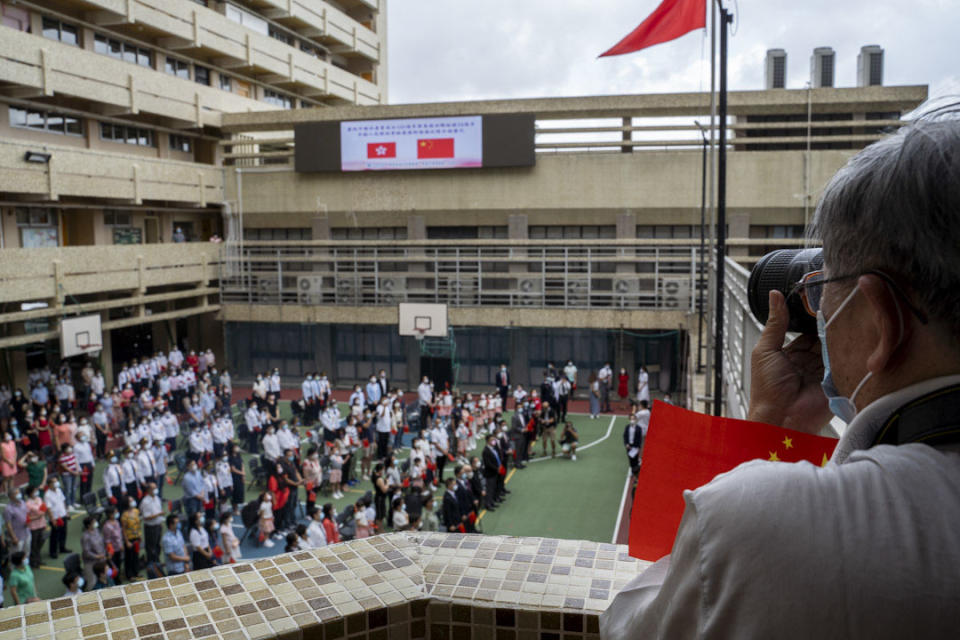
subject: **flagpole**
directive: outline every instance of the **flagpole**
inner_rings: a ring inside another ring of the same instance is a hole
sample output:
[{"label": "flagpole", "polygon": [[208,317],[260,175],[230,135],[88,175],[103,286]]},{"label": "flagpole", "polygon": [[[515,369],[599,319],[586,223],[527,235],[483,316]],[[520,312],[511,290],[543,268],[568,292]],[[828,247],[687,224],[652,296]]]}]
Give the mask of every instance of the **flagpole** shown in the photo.
[{"label": "flagpole", "polygon": [[[715,151],[716,113],[716,9],[712,0],[708,5],[710,9],[710,123],[709,131],[710,149],[708,160],[710,224],[708,228],[709,232],[709,246],[706,264],[710,265],[715,245],[716,212],[715,207]],[[708,336],[706,340],[705,393],[705,412],[712,412],[713,397],[712,393],[713,369],[713,342]],[[700,326],[700,331],[709,332],[709,328],[713,326],[713,294],[715,278],[714,270],[709,268],[706,273],[707,281],[707,314],[706,323]]]},{"label": "flagpole", "polygon": [[714,416],[723,416],[723,350],[724,306],[725,249],[726,239],[726,162],[727,90],[728,25],[732,20],[732,14],[723,7],[722,0],[717,0],[720,12],[720,75],[718,151],[717,178],[717,240],[716,251],[717,269],[715,313],[714,410]]}]

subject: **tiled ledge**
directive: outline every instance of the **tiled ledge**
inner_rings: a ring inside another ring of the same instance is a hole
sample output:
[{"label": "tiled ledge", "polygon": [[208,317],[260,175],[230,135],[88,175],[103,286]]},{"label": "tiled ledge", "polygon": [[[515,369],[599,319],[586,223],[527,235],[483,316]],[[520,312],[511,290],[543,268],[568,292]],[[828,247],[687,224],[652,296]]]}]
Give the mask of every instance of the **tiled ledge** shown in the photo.
[{"label": "tiled ledge", "polygon": [[621,587],[650,564],[629,557],[624,546],[565,540],[450,534],[388,534],[305,552],[300,552],[83,594],[74,599],[59,599],[0,610],[0,640],[44,638],[98,640],[190,640],[194,638],[223,638],[227,640],[295,639],[408,640],[509,640],[598,639],[598,616]]}]

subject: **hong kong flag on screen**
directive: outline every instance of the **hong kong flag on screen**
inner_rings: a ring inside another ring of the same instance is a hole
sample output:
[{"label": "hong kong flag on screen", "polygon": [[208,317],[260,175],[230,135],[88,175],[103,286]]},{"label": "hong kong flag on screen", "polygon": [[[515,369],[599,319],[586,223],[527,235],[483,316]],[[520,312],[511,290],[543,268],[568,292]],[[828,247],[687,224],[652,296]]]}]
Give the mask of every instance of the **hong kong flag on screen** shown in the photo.
[{"label": "hong kong flag on screen", "polygon": [[383,158],[396,158],[396,142],[381,142],[379,143],[367,143],[367,155],[368,159]]},{"label": "hong kong flag on screen", "polygon": [[417,147],[418,151],[417,155],[418,159],[444,158],[454,158],[454,138],[439,138],[437,139],[419,139]]}]

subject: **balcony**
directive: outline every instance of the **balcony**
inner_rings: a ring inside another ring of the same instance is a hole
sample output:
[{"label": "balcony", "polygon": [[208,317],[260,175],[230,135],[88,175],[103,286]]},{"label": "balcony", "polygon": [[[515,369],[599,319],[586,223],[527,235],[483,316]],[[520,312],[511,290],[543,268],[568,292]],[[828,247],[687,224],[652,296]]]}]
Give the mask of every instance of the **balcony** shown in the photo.
[{"label": "balcony", "polygon": [[[62,196],[104,198],[139,204],[144,201],[170,201],[187,203],[203,207],[210,203],[222,202],[224,198],[222,170],[208,165],[107,152],[82,148],[13,141],[0,141],[0,192],[28,194],[56,201]],[[47,164],[28,163],[23,158],[28,150],[36,151],[41,148],[52,156]]]},{"label": "balcony", "polygon": [[689,312],[695,309],[699,240],[678,244],[674,241],[638,240],[524,241],[434,241],[242,242],[227,247],[227,274],[221,281],[223,302],[259,305],[297,305],[394,306],[400,302],[446,303],[452,307],[534,307],[539,308],[674,311]]},{"label": "balcony", "polygon": [[[210,303],[210,296],[217,293],[216,282],[220,276],[220,245],[205,243],[131,245],[14,249],[0,249],[0,303],[46,302],[47,307],[0,314],[0,324],[7,325],[7,337],[0,338],[0,348],[33,343],[58,338],[58,330],[30,332],[22,331],[17,323],[54,320],[65,315],[104,312],[103,330],[216,311],[220,305]],[[129,316],[110,319],[110,310],[125,309]]]},{"label": "balcony", "polygon": [[357,640],[400,640],[464,638],[470,640],[517,639],[561,637],[565,640],[598,640],[600,616],[619,589],[650,564],[628,557],[625,546],[556,539],[442,534],[390,534],[352,541],[311,551],[298,552],[78,595],[76,599],[44,601],[0,611],[0,631],[18,638],[80,637],[114,637],[135,638],[158,637],[162,629],[166,638],[216,637],[228,640],[265,640],[269,638],[349,638]]},{"label": "balcony", "polygon": [[[103,10],[93,15],[96,24],[120,28],[133,23],[142,24],[167,35],[159,40],[162,47],[182,51],[192,57],[209,58],[223,68],[240,70],[263,76],[263,80],[271,84],[292,85],[296,92],[315,97],[332,96],[357,105],[379,104],[381,100],[380,90],[376,85],[278,40],[246,28],[215,11],[205,10],[189,0],[132,0],[126,4],[108,0],[94,0]],[[336,37],[334,41],[375,61],[379,61],[379,40],[375,34],[344,14],[325,4],[318,10],[295,3],[283,2],[282,9],[268,10],[268,17],[275,17],[271,12],[285,15],[289,5],[298,25],[314,25],[309,37]]]},{"label": "balcony", "polygon": [[79,98],[108,107],[112,114],[152,114],[168,118],[184,127],[221,126],[221,114],[232,111],[262,111],[278,109],[266,103],[240,97],[227,92],[128,63],[89,51],[5,27],[0,27],[0,83],[12,85],[1,89],[20,98],[49,97],[58,94]]}]

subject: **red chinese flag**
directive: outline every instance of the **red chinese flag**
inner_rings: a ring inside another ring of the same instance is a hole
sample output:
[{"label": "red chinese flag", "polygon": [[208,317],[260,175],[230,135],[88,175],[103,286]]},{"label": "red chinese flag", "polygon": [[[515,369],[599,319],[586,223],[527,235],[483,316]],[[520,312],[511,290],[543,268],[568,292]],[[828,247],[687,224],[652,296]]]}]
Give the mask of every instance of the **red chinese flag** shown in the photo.
[{"label": "red chinese flag", "polygon": [[396,158],[396,142],[380,142],[378,143],[367,143],[367,159],[388,158]]},{"label": "red chinese flag", "polygon": [[418,150],[417,155],[418,159],[449,158],[454,158],[454,138],[439,138],[437,139],[422,139],[418,140],[417,148]]},{"label": "red chinese flag", "polygon": [[653,408],[647,438],[644,444],[629,529],[629,552],[632,557],[654,561],[670,553],[684,509],[683,491],[697,488],[746,461],[757,459],[786,462],[808,461],[821,467],[827,463],[837,443],[836,439],[807,434],[762,423],[715,417],[690,411],[657,401]]},{"label": "red chinese flag", "polygon": [[705,27],[706,0],[663,0],[659,6],[635,29],[610,49],[599,56],[601,57],[619,55],[633,52],[675,39],[693,30]]}]

